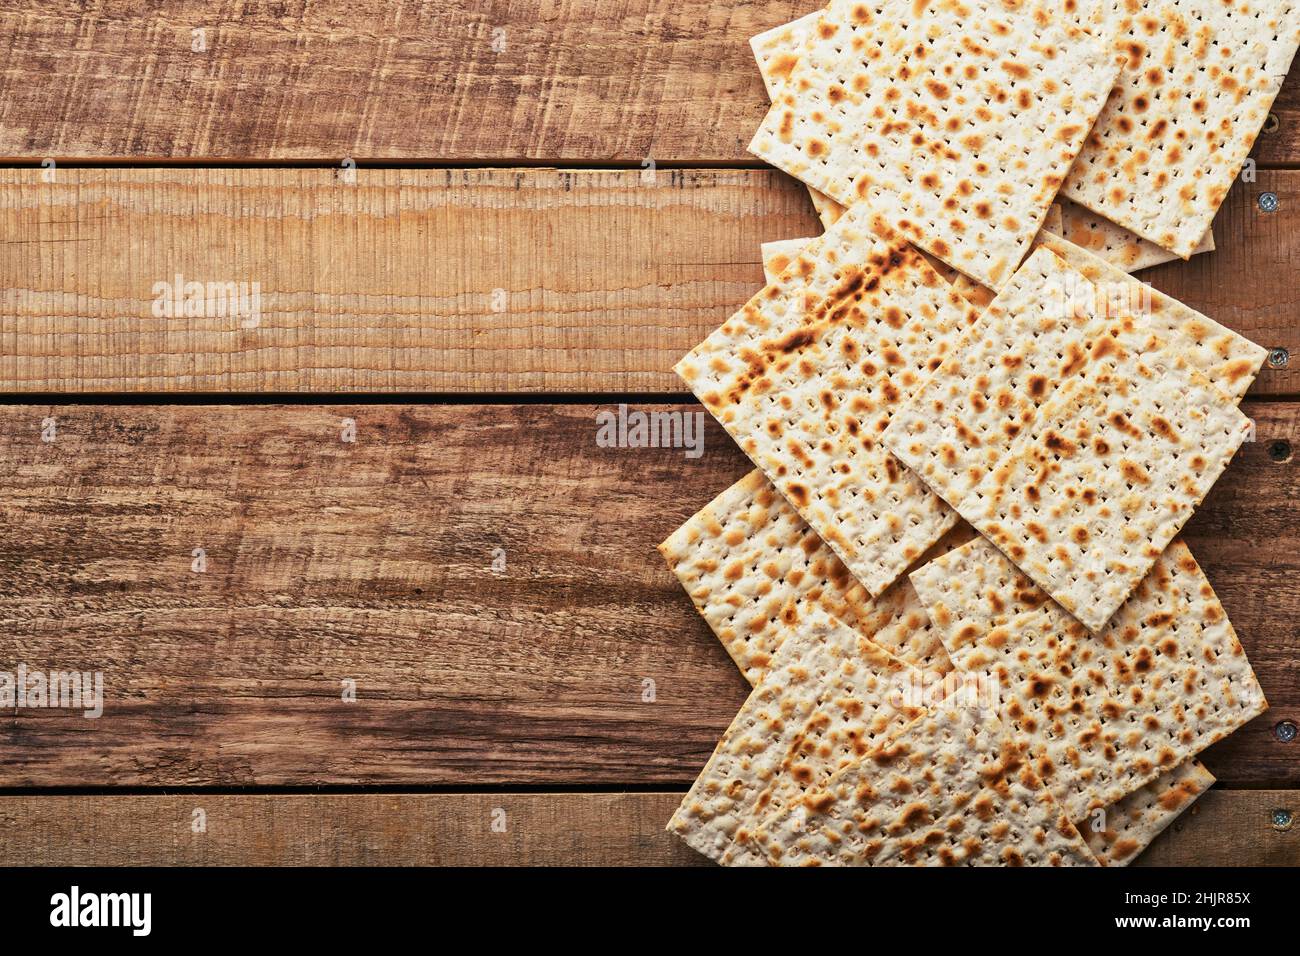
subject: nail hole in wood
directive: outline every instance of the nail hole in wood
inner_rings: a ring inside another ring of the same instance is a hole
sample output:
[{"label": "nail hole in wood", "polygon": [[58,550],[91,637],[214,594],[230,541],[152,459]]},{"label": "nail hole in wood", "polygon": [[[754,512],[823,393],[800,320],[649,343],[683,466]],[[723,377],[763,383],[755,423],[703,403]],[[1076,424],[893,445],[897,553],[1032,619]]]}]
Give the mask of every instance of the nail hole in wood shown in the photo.
[{"label": "nail hole in wood", "polygon": [[1278,117],[1275,113],[1270,112],[1267,117],[1261,130],[1265,133],[1271,133],[1276,132],[1280,125],[1280,121]]}]

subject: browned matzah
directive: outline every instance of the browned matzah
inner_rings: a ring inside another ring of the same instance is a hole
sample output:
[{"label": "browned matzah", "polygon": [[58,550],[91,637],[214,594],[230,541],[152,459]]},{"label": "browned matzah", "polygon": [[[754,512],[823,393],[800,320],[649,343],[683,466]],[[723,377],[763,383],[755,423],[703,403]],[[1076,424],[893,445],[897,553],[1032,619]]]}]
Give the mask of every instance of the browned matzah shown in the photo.
[{"label": "browned matzah", "polygon": [[675,370],[774,485],[874,596],[879,594],[956,522],[953,512],[883,448],[878,439],[894,408],[919,386],[977,314],[905,240],[877,238],[864,207],[856,207],[799,254],[776,283],[768,286],[676,365]]}]

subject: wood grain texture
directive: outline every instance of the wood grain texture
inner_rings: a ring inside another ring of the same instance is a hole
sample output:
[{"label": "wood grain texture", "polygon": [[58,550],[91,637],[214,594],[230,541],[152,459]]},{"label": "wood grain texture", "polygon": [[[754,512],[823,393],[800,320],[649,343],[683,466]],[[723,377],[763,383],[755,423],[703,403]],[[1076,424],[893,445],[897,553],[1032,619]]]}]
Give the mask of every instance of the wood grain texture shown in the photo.
[{"label": "wood grain texture", "polygon": [[[805,191],[775,171],[659,171],[646,181],[638,171],[473,170],[358,170],[352,186],[332,171],[301,169],[59,169],[50,184],[34,169],[0,170],[0,355],[0,392],[198,391],[687,392],[670,367],[761,287],[760,243],[819,231]],[[1238,183],[1216,222],[1219,251],[1150,270],[1154,284],[1268,347],[1285,346],[1293,357],[1285,369],[1266,368],[1255,385],[1256,395],[1300,393],[1300,289],[1292,280],[1300,247],[1300,171],[1262,171],[1254,184]],[[255,324],[207,299],[197,315],[155,316],[156,283],[180,284],[189,281],[258,284],[261,308]],[[1263,190],[1278,194],[1279,210],[1265,214],[1257,204]]]},{"label": "wood grain texture", "polygon": [[[0,719],[0,757],[7,786],[510,785],[684,786],[695,777],[749,689],[656,552],[655,544],[750,466],[707,415],[703,455],[692,460],[680,449],[600,448],[596,443],[595,405],[357,406],[0,406],[0,667],[104,672],[105,714],[94,721],[65,710],[24,708]],[[1300,404],[1247,402],[1260,440],[1245,446],[1188,530],[1190,540],[1247,648],[1273,709],[1203,757],[1223,785],[1300,786],[1296,747],[1273,739],[1271,728],[1281,718],[1300,719],[1298,544],[1293,505],[1300,495],[1300,459],[1274,463],[1268,452],[1277,439],[1300,446]],[[206,572],[191,571],[194,548],[206,549]],[[340,441],[344,419],[355,421],[356,442]],[[356,681],[357,702],[342,700],[342,681]],[[658,409],[703,415],[697,405]],[[54,442],[40,439],[53,419]]]},{"label": "wood grain texture", "polygon": [[[762,285],[760,242],[814,231],[816,221],[805,192],[775,171],[683,171],[357,170],[353,186],[333,171],[308,169],[59,169],[53,183],[41,182],[42,170],[4,169],[0,174],[0,391],[642,391],[685,390],[670,367]],[[192,281],[206,283],[198,315],[156,316],[157,282],[176,287]],[[218,296],[205,300],[207,282],[246,284],[238,315]],[[260,292],[259,316],[251,321],[253,282]]]},{"label": "wood grain texture", "polygon": [[[725,5],[706,0],[447,0],[437,3],[366,0],[272,3],[82,4],[73,0],[18,0],[0,13],[0,157],[107,157],[213,159],[357,158],[438,160],[467,163],[527,158],[548,161],[750,161],[745,147],[769,105],[747,39],[817,8],[816,0],[757,0]],[[1300,98],[1294,69],[1275,106],[1278,130],[1261,136],[1255,153],[1262,163],[1300,161]],[[202,28],[205,49],[196,52],[194,30]]]},{"label": "wood grain texture", "polygon": [[[768,105],[748,37],[816,6],[787,0],[720,5],[709,0],[524,0],[444,0],[436,3],[340,0],[306,3],[171,3],[155,6],[113,2],[91,8],[73,0],[9,3],[0,18],[4,67],[0,79],[0,156],[34,157],[434,159],[467,162],[507,160],[734,160],[747,158],[744,149]],[[204,52],[193,51],[196,28],[206,29]]]},{"label": "wood grain texture", "polygon": [[[469,866],[707,866],[709,862],[663,829],[681,793],[500,793],[460,794],[225,795],[0,797],[0,866],[40,865],[156,866],[181,865],[226,866],[446,865]],[[1272,826],[1272,811],[1284,808],[1300,819],[1300,791],[1211,790],[1151,845],[1135,864],[1169,866],[1300,865],[1300,825],[1283,832]],[[205,829],[195,833],[195,819],[202,819]]]}]

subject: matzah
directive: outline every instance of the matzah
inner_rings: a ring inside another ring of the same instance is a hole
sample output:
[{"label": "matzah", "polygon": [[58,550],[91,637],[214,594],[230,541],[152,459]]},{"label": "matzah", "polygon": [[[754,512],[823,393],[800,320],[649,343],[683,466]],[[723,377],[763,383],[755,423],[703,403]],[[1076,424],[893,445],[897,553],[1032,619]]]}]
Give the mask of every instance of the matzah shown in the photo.
[{"label": "matzah", "polygon": [[[808,41],[822,15],[822,11],[818,10],[789,23],[781,25],[751,38],[750,43],[770,100],[775,98],[785,85],[807,46]],[[830,228],[843,212],[843,207],[817,190],[809,187],[810,197],[824,228]]]},{"label": "matzah", "polygon": [[[957,647],[965,660],[966,648],[980,636],[1007,625],[1021,615],[1045,607],[1055,607],[1048,596],[984,539],[975,539],[971,543],[936,557],[932,563],[912,573],[919,599],[935,622],[930,627],[948,646]],[[1128,863],[1214,780],[1196,760],[1184,760],[1180,765],[1098,811],[1075,821],[1099,860],[1108,865]],[[1165,609],[1167,603],[1161,588],[1139,589],[1117,617],[1127,620],[1142,620]],[[1091,794],[1084,784],[1081,796],[1103,803],[1105,794]],[[1053,779],[1061,787],[1069,786],[1069,770]],[[1034,735],[1046,729],[1040,725],[1027,738],[1033,750],[1037,744]],[[1067,614],[1057,607],[1055,612],[1063,622]],[[1210,587],[1202,578],[1196,589]],[[1110,628],[1101,637],[1109,641]]]},{"label": "matzah", "polygon": [[[1179,258],[1176,254],[1164,249],[1082,206],[1062,198],[1060,203],[1061,217],[1059,224],[1045,223],[1043,229],[1093,253],[1099,258],[1128,272],[1134,272]],[[1207,230],[1192,254],[1214,251],[1215,245],[1212,230]]]},{"label": "matzah", "polygon": [[828,615],[816,612],[807,615],[800,630],[782,643],[767,674],[746,701],[666,827],[699,852],[722,863],[741,827],[756,824],[759,815],[781,809],[855,758],[869,751],[875,738],[897,721],[910,720],[920,712],[899,696],[897,682],[915,671]]},{"label": "matzah", "polygon": [[1048,234],[1040,234],[1038,244],[1048,248],[1074,270],[1094,285],[1107,290],[1107,297],[1123,302],[1143,302],[1142,326],[1155,331],[1172,351],[1186,359],[1189,367],[1198,370],[1229,396],[1239,399],[1245,395],[1261,368],[1268,350],[1175,299],[1127,275],[1125,270],[1064,239]]},{"label": "matzah", "polygon": [[762,822],[753,835],[750,853],[773,865],[1097,865],[1082,837],[1032,771],[1021,743],[1010,738],[997,718],[971,708],[940,708],[889,734],[888,741]]},{"label": "matzah", "polygon": [[1269,3],[1255,0],[1149,0],[1101,0],[1105,31],[1116,37],[1126,60],[1118,85],[1103,109],[1062,189],[1063,195],[1186,259],[1195,250],[1242,167],[1287,72],[1300,40],[1296,0]]},{"label": "matzah", "polygon": [[750,145],[752,152],[848,207],[867,201],[886,223],[954,267],[989,287],[998,288],[1023,258],[1118,74],[1119,64],[1103,38],[1090,34],[1074,0],[1034,0],[1013,6],[990,0],[917,6],[901,0],[882,0],[874,6],[852,0],[833,0]]},{"label": "matzah", "polygon": [[769,285],[674,367],[679,375],[782,494],[873,595],[877,595],[956,522],[952,511],[878,442],[894,408],[916,389],[978,314],[902,238],[879,239],[866,224],[870,214],[861,205],[847,212],[832,228],[802,251],[776,283]]},{"label": "matzah", "polygon": [[[940,677],[951,670],[951,663],[910,582],[904,575],[873,601],[830,548],[814,533],[758,469],[724,491],[665,540],[658,548],[703,617],[752,686],[759,682],[784,638],[800,629],[805,615],[817,608],[835,617],[904,662]],[[929,561],[972,539],[973,531],[962,522],[917,562]]]},{"label": "matzah", "polygon": [[1000,683],[1002,718],[1031,743],[1035,768],[1075,822],[1084,823],[1096,809],[1110,805],[1165,774],[1264,711],[1268,705],[1243,649],[1213,590],[1184,544],[1173,543],[1103,632],[1093,636],[1025,580],[989,542],[977,538],[911,574],[912,581],[956,666]]},{"label": "matzah", "polygon": [[1078,825],[1093,854],[1103,866],[1121,866],[1129,864],[1162,832],[1203,793],[1214,784],[1215,778],[1198,760],[1188,760],[1101,811],[1100,826],[1095,828],[1088,822]]},{"label": "matzah", "polygon": [[664,541],[658,548],[699,611],[752,686],[764,675],[785,636],[802,626],[804,616],[817,607],[853,627],[861,617],[870,630],[874,608],[869,596],[830,548],[825,545],[775,489],[759,469],[729,487]]},{"label": "matzah", "polygon": [[813,240],[809,238],[796,238],[798,239],[777,240],[761,244],[761,253],[766,284],[774,284],[802,249]]},{"label": "matzah", "polygon": [[1155,312],[1150,322],[1124,308],[1114,311],[1104,292],[1046,248],[1036,250],[932,378],[897,412],[883,438],[888,447],[1058,602],[1093,631],[1099,630],[1151,567],[1233,456],[1251,426],[1232,401],[1195,369],[1200,352],[1180,347],[1184,324]]}]

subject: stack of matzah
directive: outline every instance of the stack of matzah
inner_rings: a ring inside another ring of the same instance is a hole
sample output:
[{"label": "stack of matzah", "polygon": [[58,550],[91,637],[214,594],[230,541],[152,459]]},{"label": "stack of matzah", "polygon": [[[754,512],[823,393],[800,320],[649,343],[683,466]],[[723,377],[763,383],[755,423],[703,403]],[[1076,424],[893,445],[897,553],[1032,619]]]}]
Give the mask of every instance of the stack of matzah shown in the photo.
[{"label": "stack of matzah", "polygon": [[765,287],[675,368],[757,467],[659,546],[696,606],[754,689],[668,826],[712,860],[733,865],[1108,865],[1128,863],[1214,780],[1195,755],[1266,709],[1264,694],[1210,584],[1177,534],[1249,433],[1238,404],[1262,364],[1264,349],[1127,275],[1140,267],[1213,249],[1210,221],[1256,134],[1300,40],[1291,3],[1268,9],[1176,0],[1136,7],[1113,0],[979,0],[917,4],[909,0],[831,0],[829,6],[751,40],[772,105],[750,149],[807,184],[826,233],[764,246]]}]

